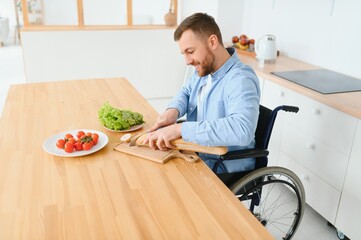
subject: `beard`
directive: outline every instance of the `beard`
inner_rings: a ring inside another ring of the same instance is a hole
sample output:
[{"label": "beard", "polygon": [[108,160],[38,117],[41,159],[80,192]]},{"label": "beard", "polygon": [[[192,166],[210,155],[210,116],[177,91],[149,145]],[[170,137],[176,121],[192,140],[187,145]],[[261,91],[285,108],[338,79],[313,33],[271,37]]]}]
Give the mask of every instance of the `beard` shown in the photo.
[{"label": "beard", "polygon": [[193,64],[191,65],[196,66],[198,65],[199,69],[196,68],[198,72],[198,76],[201,77],[205,76],[212,73],[214,70],[215,55],[214,54],[208,47],[207,49],[207,53],[203,62],[196,62]]}]

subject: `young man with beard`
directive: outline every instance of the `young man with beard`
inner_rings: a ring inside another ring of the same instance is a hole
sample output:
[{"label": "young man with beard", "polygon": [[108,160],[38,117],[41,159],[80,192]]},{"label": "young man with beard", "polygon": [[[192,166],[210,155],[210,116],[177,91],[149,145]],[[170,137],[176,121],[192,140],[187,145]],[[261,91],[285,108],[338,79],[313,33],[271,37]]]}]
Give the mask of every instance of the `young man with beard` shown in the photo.
[{"label": "young man with beard", "polygon": [[[224,48],[220,30],[213,17],[203,13],[195,13],[184,20],[175,31],[174,38],[178,42],[181,52],[184,56],[187,64],[195,67],[195,73],[169,104],[165,112],[160,115],[154,126],[150,129],[147,137],[144,142],[154,149],[167,150],[173,147],[170,141],[181,137],[186,141],[208,146],[227,146],[229,151],[250,148],[254,147],[255,142],[254,137],[258,119],[260,92],[258,78],[252,69],[241,62],[234,48]],[[218,169],[218,173],[250,170],[254,169],[254,158],[224,162]],[[208,166],[212,168],[218,156],[200,153],[199,155]],[[177,119],[187,114],[186,122],[176,123]]]}]

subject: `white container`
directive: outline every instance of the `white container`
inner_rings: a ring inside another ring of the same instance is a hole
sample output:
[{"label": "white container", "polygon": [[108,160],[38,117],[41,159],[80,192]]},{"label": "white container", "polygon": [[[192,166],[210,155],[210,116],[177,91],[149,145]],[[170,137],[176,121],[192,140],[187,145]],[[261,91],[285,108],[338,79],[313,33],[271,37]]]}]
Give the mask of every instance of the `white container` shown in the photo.
[{"label": "white container", "polygon": [[261,37],[255,42],[255,47],[256,57],[260,63],[274,63],[276,59],[277,55],[276,42],[276,37],[273,35],[268,34]]}]

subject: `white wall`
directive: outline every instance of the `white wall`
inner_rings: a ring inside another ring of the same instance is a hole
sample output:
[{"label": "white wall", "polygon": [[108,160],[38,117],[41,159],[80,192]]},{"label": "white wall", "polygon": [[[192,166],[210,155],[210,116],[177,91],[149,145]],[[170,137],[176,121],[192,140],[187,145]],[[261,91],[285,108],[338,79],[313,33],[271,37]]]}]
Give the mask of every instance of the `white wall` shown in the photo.
[{"label": "white wall", "polygon": [[199,12],[203,12],[208,14],[214,17],[220,28],[222,35],[224,43],[230,43],[232,36],[236,35],[240,36],[243,32],[243,20],[244,0],[179,0],[180,5],[179,6],[179,22],[188,16],[194,13]]},{"label": "white wall", "polygon": [[[350,0],[346,1],[338,0],[317,0],[319,1],[307,0],[302,1],[294,0],[243,0],[245,4],[243,14],[243,30],[250,36],[257,38],[264,34],[270,33],[275,35],[278,49],[285,55],[294,58],[325,68],[333,70],[354,77],[361,78],[360,56],[361,56],[361,45],[359,39],[361,39],[361,17],[360,13],[361,5],[361,1],[357,0]],[[234,18],[225,14],[218,18]]]},{"label": "white wall", "polygon": [[181,17],[180,19],[182,20],[188,16],[196,12],[204,12],[212,16],[216,19],[217,19],[218,15],[218,11],[219,1],[221,0],[178,0],[179,3],[180,1],[180,6],[179,13]]},{"label": "white wall", "polygon": [[244,29],[243,25],[244,8],[245,8],[243,0],[220,0],[220,3],[218,7],[217,19],[216,20],[219,26],[222,33],[223,41],[225,44],[230,43],[233,36],[239,36],[244,33]]}]

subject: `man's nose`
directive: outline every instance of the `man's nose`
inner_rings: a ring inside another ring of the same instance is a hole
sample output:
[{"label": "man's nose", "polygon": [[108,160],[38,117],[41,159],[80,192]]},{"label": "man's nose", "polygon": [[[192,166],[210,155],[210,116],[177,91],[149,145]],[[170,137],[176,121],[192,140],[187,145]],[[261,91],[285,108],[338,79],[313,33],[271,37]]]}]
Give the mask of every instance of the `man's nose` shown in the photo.
[{"label": "man's nose", "polygon": [[193,63],[193,59],[191,57],[185,56],[185,60],[187,65],[191,65]]}]

